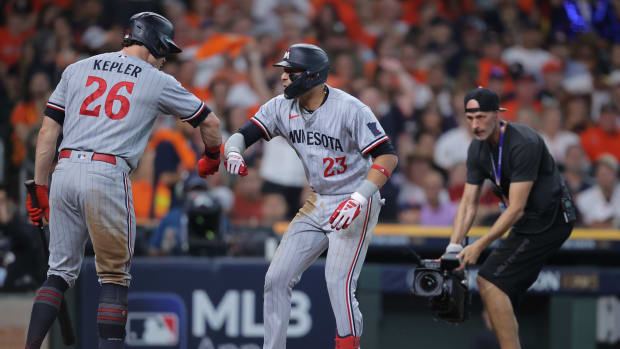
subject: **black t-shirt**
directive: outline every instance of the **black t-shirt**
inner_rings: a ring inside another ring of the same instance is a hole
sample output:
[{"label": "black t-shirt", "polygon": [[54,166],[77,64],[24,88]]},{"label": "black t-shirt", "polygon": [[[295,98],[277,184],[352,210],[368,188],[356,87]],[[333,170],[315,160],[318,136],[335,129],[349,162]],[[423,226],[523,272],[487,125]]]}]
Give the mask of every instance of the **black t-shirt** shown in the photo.
[{"label": "black t-shirt", "polygon": [[[530,181],[534,182],[527,201],[524,215],[514,226],[514,231],[520,233],[538,233],[550,226],[554,221],[559,205],[561,190],[561,179],[559,171],[542,138],[537,132],[526,126],[513,123],[508,123],[504,134],[500,186],[505,197],[509,199],[509,188],[511,182],[523,182]],[[495,183],[495,179],[491,162],[491,153],[497,167],[499,147],[491,146],[488,142],[475,139],[469,145],[467,163],[467,184],[481,185],[486,178]]]}]

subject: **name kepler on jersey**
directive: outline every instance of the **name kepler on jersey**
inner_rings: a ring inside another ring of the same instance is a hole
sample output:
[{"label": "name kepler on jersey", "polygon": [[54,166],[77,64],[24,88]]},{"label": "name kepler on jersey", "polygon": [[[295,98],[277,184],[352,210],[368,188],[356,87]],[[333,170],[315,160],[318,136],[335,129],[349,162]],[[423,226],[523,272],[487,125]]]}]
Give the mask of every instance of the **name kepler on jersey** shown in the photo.
[{"label": "name kepler on jersey", "polygon": [[307,132],[303,130],[291,130],[289,134],[289,138],[292,143],[296,143],[310,145],[315,145],[322,146],[329,149],[343,152],[344,151],[341,144],[340,139],[317,132]]},{"label": "name kepler on jersey", "polygon": [[125,65],[125,63],[108,61],[107,60],[95,59],[93,66],[93,70],[107,71],[120,73],[132,76],[137,78],[139,73],[142,71],[142,68],[134,65],[135,64],[129,64]]}]

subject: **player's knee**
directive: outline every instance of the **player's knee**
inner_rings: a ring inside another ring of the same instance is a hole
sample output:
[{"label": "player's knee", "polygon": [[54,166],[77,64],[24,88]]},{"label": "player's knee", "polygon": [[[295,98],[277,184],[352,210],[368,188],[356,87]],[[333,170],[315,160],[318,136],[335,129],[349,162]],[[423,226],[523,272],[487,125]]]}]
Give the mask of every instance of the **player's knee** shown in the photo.
[{"label": "player's knee", "polygon": [[99,302],[97,317],[98,333],[100,337],[109,340],[124,340],[125,336],[125,327],[127,316],[127,294],[128,288],[120,285],[105,283],[102,286]]},{"label": "player's knee", "polygon": [[285,273],[275,273],[267,272],[265,279],[264,292],[267,293],[274,290],[285,289],[288,287],[291,288],[294,286],[295,282],[286,276]]},{"label": "player's knee", "polygon": [[61,291],[63,293],[69,288],[69,284],[61,277],[57,275],[50,275],[44,282],[42,286],[52,287],[57,289]]},{"label": "player's knee", "polygon": [[280,278],[268,272],[265,277],[264,292],[265,293],[267,293],[271,291],[280,287],[279,282]]},{"label": "player's knee", "polygon": [[66,285],[67,285],[67,289],[71,288],[74,286],[77,279],[77,276],[70,272],[60,270],[56,270],[52,268],[51,267],[48,271],[48,279],[52,277],[57,278],[63,280]]}]

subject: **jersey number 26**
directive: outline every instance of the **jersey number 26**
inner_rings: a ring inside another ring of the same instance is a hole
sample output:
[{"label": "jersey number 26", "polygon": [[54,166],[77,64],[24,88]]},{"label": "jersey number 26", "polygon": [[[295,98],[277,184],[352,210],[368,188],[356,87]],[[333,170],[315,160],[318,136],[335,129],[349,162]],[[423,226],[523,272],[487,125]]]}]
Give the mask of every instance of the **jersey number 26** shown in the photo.
[{"label": "jersey number 26", "polygon": [[[131,96],[135,82],[122,81],[115,84],[110,90],[105,99],[105,106],[104,110],[107,117],[114,120],[123,119],[127,114],[130,107],[130,102],[127,97],[118,94],[119,90],[124,86],[126,90]],[[80,108],[80,113],[81,115],[98,117],[101,109],[101,104],[97,104],[93,109],[87,109],[91,104],[105,93],[107,89],[107,84],[104,79],[94,76],[88,76],[86,86],[87,87],[94,83],[97,83],[97,89],[84,99]],[[113,111],[113,106],[115,101],[120,102],[120,109],[115,114]]]}]

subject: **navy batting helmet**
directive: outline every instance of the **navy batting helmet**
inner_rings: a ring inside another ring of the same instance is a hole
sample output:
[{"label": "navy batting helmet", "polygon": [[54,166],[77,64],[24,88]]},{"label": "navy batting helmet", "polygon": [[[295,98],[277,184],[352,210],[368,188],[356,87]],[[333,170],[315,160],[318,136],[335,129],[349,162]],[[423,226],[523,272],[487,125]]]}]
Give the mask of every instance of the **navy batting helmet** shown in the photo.
[{"label": "navy batting helmet", "polygon": [[274,64],[274,66],[298,69],[303,72],[299,75],[289,75],[292,83],[285,88],[284,93],[285,97],[289,99],[297,97],[305,93],[314,87],[326,81],[329,68],[329,60],[326,52],[317,46],[309,44],[294,44],[287,49],[281,62]]},{"label": "navy batting helmet", "polygon": [[182,51],[173,41],[174,33],[174,26],[169,20],[162,16],[153,12],[142,12],[134,15],[130,18],[129,25],[124,40],[133,40],[142,43],[154,57],[159,58],[165,57],[170,53],[178,53]]}]

